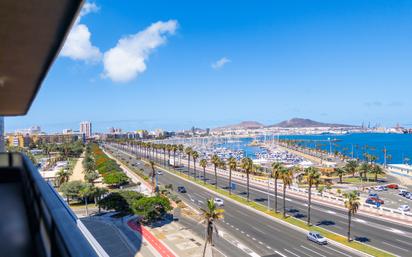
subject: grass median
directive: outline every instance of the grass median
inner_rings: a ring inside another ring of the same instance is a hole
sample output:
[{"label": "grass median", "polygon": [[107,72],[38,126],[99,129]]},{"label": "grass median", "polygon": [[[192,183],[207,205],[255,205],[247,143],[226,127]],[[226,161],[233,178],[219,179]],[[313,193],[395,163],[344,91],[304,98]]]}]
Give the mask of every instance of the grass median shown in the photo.
[{"label": "grass median", "polygon": [[[291,216],[284,218],[282,213],[277,213],[272,210],[268,210],[267,207],[261,204],[251,201],[248,202],[245,198],[237,195],[231,194],[227,191],[220,188],[215,188],[215,186],[210,184],[204,183],[201,179],[196,179],[178,171],[158,165],[158,167],[186,179],[191,181],[199,185],[209,189],[215,192],[223,195],[233,200],[267,214],[273,217],[308,231],[316,231],[320,233],[325,237],[329,239],[349,247],[370,255],[378,257],[395,257],[395,255],[371,246],[355,241],[348,242],[346,237],[343,236],[317,226],[308,226],[306,222]],[[142,161],[146,162],[148,161],[142,158]]]},{"label": "grass median", "polygon": [[266,206],[252,201],[248,201],[244,198],[237,195],[231,194],[227,191],[219,188],[214,188],[216,186],[205,183],[201,180],[190,177],[186,174],[180,173],[174,170],[162,167],[172,173],[182,177],[198,184],[238,202],[253,208],[290,224],[309,231],[315,231],[319,232],[324,236],[329,239],[342,244],[349,247],[360,251],[373,256],[380,257],[395,257],[395,255],[389,253],[381,250],[356,241],[348,242],[346,237],[343,236],[317,226],[308,226],[306,222],[291,216],[284,218],[282,213],[277,213],[272,210],[268,210]]}]

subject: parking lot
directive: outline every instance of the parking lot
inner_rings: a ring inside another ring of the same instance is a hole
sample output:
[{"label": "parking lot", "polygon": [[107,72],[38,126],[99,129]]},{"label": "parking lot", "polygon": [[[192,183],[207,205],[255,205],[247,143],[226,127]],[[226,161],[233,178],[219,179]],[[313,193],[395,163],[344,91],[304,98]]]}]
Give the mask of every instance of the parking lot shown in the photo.
[{"label": "parking lot", "polygon": [[380,199],[384,201],[384,204],[381,205],[384,207],[396,209],[397,209],[402,205],[407,205],[411,207],[412,207],[412,200],[408,199],[407,198],[400,195],[399,194],[399,189],[388,189],[385,191],[380,191],[373,189],[372,189],[368,191],[370,192],[361,193],[361,197],[367,199],[370,193],[371,194],[376,193]]}]

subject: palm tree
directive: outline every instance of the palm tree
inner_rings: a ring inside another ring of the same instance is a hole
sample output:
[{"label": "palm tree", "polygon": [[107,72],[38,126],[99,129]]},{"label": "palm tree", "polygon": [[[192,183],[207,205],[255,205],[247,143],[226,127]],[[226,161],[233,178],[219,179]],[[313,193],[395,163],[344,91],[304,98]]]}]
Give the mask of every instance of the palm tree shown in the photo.
[{"label": "palm tree", "polygon": [[69,170],[65,169],[64,170],[63,168],[59,170],[56,174],[57,181],[59,186],[64,183],[69,181],[69,179],[72,174]]},{"label": "palm tree", "polygon": [[199,164],[203,169],[203,179],[205,185],[206,182],[206,172],[205,170],[207,166],[207,161],[206,159],[202,159]]},{"label": "palm tree", "polygon": [[339,183],[343,184],[341,183],[343,182],[342,179],[343,177],[346,173],[346,169],[342,168],[334,168],[334,174],[336,174],[339,178]]},{"label": "palm tree", "polygon": [[353,191],[349,193],[345,193],[344,196],[346,199],[344,203],[348,211],[348,227],[347,240],[350,241],[351,241],[351,236],[350,238],[351,230],[351,219],[355,214],[358,210],[360,206],[360,198],[358,197],[358,193],[357,191]]},{"label": "palm tree", "polygon": [[157,192],[157,185],[155,183],[156,175],[155,166],[155,162],[152,160],[150,160],[149,163],[150,166],[152,171],[150,174],[151,178],[152,188],[153,192]]},{"label": "palm tree", "polygon": [[364,162],[358,167],[359,175],[362,182],[363,176],[366,181],[367,172],[368,173],[370,169],[370,168],[369,164],[365,162]]},{"label": "palm tree", "polygon": [[190,176],[190,158],[193,151],[194,150],[190,147],[188,147],[185,149],[185,153],[188,157],[188,176]]},{"label": "palm tree", "polygon": [[283,217],[286,218],[286,187],[291,185],[292,184],[293,176],[293,169],[291,168],[280,169],[280,179],[282,179],[283,185]]},{"label": "palm tree", "polygon": [[181,164],[181,158],[184,151],[184,146],[181,144],[178,145],[179,157],[179,167]]},{"label": "palm tree", "polygon": [[253,168],[253,161],[248,157],[244,157],[246,158],[242,158],[241,162],[241,166],[244,171],[246,172],[247,184],[247,201],[249,201],[249,177],[250,173]]},{"label": "palm tree", "polygon": [[231,183],[232,177],[232,170],[236,170],[237,166],[237,162],[236,158],[232,157],[231,156],[228,160],[229,172],[229,194],[231,194],[232,187]]},{"label": "palm tree", "polygon": [[311,211],[311,193],[312,187],[314,184],[317,188],[321,180],[320,179],[321,174],[317,168],[315,167],[309,167],[304,169],[304,175],[308,184],[308,217],[307,224],[310,225]]},{"label": "palm tree", "polygon": [[173,166],[176,167],[176,153],[178,150],[178,146],[176,145],[172,145],[171,150],[172,148],[173,156]]},{"label": "palm tree", "polygon": [[380,166],[376,164],[374,164],[371,169],[370,171],[373,175],[374,173],[375,178],[375,182],[377,182],[378,176],[379,175],[381,175],[385,173],[381,167],[382,166]]},{"label": "palm tree", "polygon": [[85,202],[86,212],[86,217],[88,217],[88,198],[93,196],[95,193],[95,187],[90,184],[87,184],[86,186],[82,188],[79,192],[79,197],[83,198]]},{"label": "palm tree", "polygon": [[352,174],[352,177],[354,177],[359,165],[357,160],[349,160],[344,167],[344,168],[347,172],[348,173]]},{"label": "palm tree", "polygon": [[215,187],[216,189],[218,184],[217,179],[217,167],[220,165],[221,161],[221,160],[218,155],[214,154],[211,159],[211,162],[214,166],[215,183]]},{"label": "palm tree", "polygon": [[217,230],[214,224],[215,221],[223,218],[223,216],[224,210],[216,206],[213,199],[209,199],[207,202],[207,209],[201,209],[203,213],[203,221],[206,225],[206,236],[204,248],[203,253],[203,257],[205,257],[206,249],[208,242],[212,247],[213,245],[213,234],[214,230],[218,231]]},{"label": "palm tree", "polygon": [[279,178],[281,171],[282,170],[286,168],[282,165],[283,164],[279,162],[275,162],[273,163],[272,164],[272,169],[271,176],[274,180],[274,184],[275,198],[275,212],[278,212],[277,207],[277,194],[278,196],[277,187],[277,181]]},{"label": "palm tree", "polygon": [[196,161],[199,156],[198,152],[197,151],[193,151],[192,154],[193,163],[194,167],[194,178],[196,181]]}]

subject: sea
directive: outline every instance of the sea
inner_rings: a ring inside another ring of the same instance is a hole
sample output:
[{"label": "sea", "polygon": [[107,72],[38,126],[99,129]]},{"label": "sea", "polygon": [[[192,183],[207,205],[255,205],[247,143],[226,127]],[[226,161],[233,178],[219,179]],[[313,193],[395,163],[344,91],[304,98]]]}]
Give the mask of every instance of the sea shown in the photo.
[{"label": "sea", "polygon": [[[280,135],[278,139],[288,139],[299,140],[299,144],[308,147],[313,148],[317,147],[332,153],[337,151],[353,158],[364,159],[364,153],[368,153],[377,156],[378,158],[377,162],[382,163],[384,162],[384,149],[386,149],[386,153],[388,158],[387,163],[399,164],[400,163],[412,163],[412,134],[371,133],[351,133],[347,134],[332,134],[310,135]],[[259,147],[248,145],[254,140],[265,140],[269,141],[274,140],[276,141],[278,137],[277,135],[262,136],[255,138],[242,138],[233,142],[229,141],[220,145],[235,150],[243,150],[246,156],[252,158],[256,158],[256,153],[263,150]]]}]

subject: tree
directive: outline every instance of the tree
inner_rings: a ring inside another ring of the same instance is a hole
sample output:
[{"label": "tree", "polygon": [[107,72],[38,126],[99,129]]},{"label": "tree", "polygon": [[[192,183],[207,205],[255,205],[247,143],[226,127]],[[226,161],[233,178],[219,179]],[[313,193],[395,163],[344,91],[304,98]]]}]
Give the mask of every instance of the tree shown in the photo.
[{"label": "tree", "polygon": [[144,197],[144,195],[134,191],[124,190],[116,192],[112,192],[102,199],[98,201],[98,204],[99,208],[102,208],[106,210],[114,210],[125,214],[130,213],[132,213],[132,203]]},{"label": "tree", "polygon": [[253,162],[250,158],[246,157],[241,159],[241,166],[244,171],[246,172],[247,186],[247,201],[249,201],[249,175],[251,171],[253,168]]},{"label": "tree", "polygon": [[206,182],[206,172],[205,170],[207,166],[207,161],[206,159],[202,159],[199,164],[203,169],[203,179],[205,185]]},{"label": "tree", "polygon": [[274,184],[275,198],[275,212],[278,212],[277,207],[277,194],[278,196],[277,187],[277,181],[280,177],[281,171],[285,169],[286,168],[282,165],[283,164],[279,162],[275,162],[273,163],[272,164],[272,169],[271,176],[274,180]]},{"label": "tree", "polygon": [[218,185],[217,178],[217,168],[220,164],[221,160],[218,155],[214,154],[211,159],[211,162],[214,166],[215,183],[215,187],[216,189]]},{"label": "tree", "polygon": [[349,193],[345,193],[344,196],[346,199],[344,203],[348,211],[348,227],[347,240],[350,241],[351,241],[351,236],[350,238],[351,232],[351,220],[352,216],[354,216],[358,210],[360,206],[360,198],[358,197],[358,193],[357,191],[353,191]]},{"label": "tree", "polygon": [[199,156],[198,152],[197,151],[193,151],[192,154],[193,163],[194,169],[194,178],[196,181],[196,175],[197,177],[196,170],[196,161]]},{"label": "tree", "polygon": [[229,172],[229,194],[231,194],[232,190],[232,170],[236,170],[237,166],[237,162],[236,158],[232,157],[231,156],[228,160]]},{"label": "tree", "polygon": [[366,181],[367,172],[368,173],[369,173],[370,167],[369,163],[363,162],[358,168],[359,175],[362,182],[362,178],[363,176]]},{"label": "tree", "polygon": [[103,177],[103,182],[110,186],[114,187],[118,187],[129,182],[129,178],[122,172],[108,172],[110,173],[106,173]]},{"label": "tree", "polygon": [[81,197],[80,196],[80,192],[87,184],[81,181],[70,181],[62,184],[59,189],[66,198],[68,203],[69,203],[70,199],[77,198]]},{"label": "tree", "polygon": [[149,164],[152,170],[150,174],[152,187],[153,192],[159,192],[156,190],[158,190],[155,179],[156,179],[156,177],[155,162],[151,160],[150,159]]},{"label": "tree", "polygon": [[85,203],[86,211],[86,217],[90,216],[89,215],[88,208],[88,198],[93,197],[96,192],[96,191],[94,186],[90,184],[86,184],[79,192],[79,197],[83,198]]},{"label": "tree", "polygon": [[370,171],[373,175],[374,173],[375,178],[375,182],[377,182],[378,176],[379,175],[385,174],[385,173],[381,167],[382,166],[376,165],[378,164],[373,164],[371,169]]},{"label": "tree", "polygon": [[207,202],[207,209],[201,209],[203,213],[203,221],[206,225],[206,236],[204,248],[203,253],[203,257],[205,257],[206,249],[208,242],[212,247],[213,245],[213,233],[215,229],[217,231],[216,227],[214,224],[215,220],[223,219],[223,216],[224,210],[216,206],[213,199],[209,199]]},{"label": "tree", "polygon": [[283,216],[285,219],[286,215],[286,187],[290,186],[292,184],[293,176],[293,172],[292,168],[287,169],[287,168],[280,170],[280,179],[282,179],[283,185]]},{"label": "tree", "polygon": [[185,150],[185,154],[187,155],[188,159],[188,176],[190,176],[190,158],[192,154],[193,150],[191,147],[187,147]]},{"label": "tree", "polygon": [[359,165],[357,160],[349,160],[344,167],[344,168],[347,172],[348,173],[352,174],[352,177],[354,177]]},{"label": "tree", "polygon": [[151,197],[144,197],[132,203],[132,207],[133,213],[141,216],[144,223],[149,223],[161,219],[166,213],[172,209],[170,202],[166,197],[160,196],[155,196]]},{"label": "tree", "polygon": [[63,184],[64,183],[68,182],[70,177],[72,174],[72,172],[66,169],[61,168],[56,174],[56,176],[57,182],[59,186]]},{"label": "tree", "polygon": [[84,178],[88,183],[92,183],[93,184],[96,179],[99,178],[99,174],[95,171],[90,171],[92,172],[86,172],[84,176]]},{"label": "tree", "polygon": [[342,179],[343,177],[346,173],[346,169],[342,168],[334,168],[334,174],[336,174],[339,178],[339,183],[343,184],[341,183],[343,183]]},{"label": "tree", "polygon": [[316,187],[318,186],[320,182],[320,178],[321,174],[317,168],[315,167],[309,167],[304,169],[304,175],[306,180],[308,184],[308,217],[307,224],[310,225],[311,211],[311,200],[312,186],[315,185]]}]

